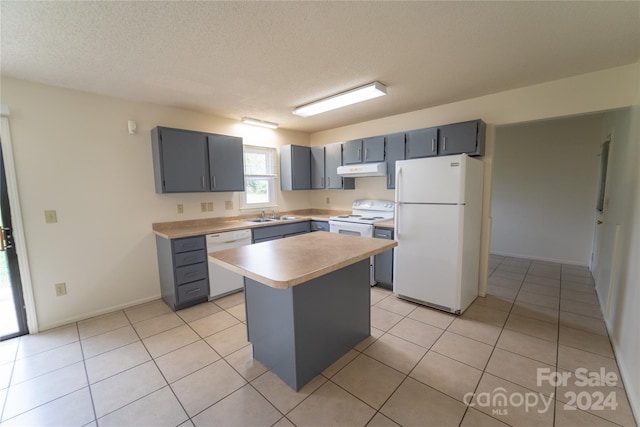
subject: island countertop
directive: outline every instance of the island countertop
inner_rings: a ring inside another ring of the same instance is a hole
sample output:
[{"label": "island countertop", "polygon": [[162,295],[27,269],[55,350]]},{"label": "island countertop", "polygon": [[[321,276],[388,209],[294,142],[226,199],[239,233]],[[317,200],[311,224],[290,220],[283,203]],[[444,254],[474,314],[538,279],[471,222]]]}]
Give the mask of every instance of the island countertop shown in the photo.
[{"label": "island countertop", "polygon": [[242,275],[274,288],[286,289],[319,277],[393,248],[398,245],[394,240],[379,239],[324,232],[315,232],[212,253],[208,255],[210,261]]}]

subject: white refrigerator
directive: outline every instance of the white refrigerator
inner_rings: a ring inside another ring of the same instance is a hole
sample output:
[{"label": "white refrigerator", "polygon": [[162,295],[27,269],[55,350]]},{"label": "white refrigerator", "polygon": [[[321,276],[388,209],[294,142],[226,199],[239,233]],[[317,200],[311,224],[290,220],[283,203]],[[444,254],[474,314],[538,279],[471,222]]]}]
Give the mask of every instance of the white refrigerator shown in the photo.
[{"label": "white refrigerator", "polygon": [[460,315],[474,301],[478,293],[483,181],[483,161],[463,155],[458,155],[405,160],[396,162],[395,219],[395,240],[399,242],[394,251],[394,278],[393,291],[400,297]]}]

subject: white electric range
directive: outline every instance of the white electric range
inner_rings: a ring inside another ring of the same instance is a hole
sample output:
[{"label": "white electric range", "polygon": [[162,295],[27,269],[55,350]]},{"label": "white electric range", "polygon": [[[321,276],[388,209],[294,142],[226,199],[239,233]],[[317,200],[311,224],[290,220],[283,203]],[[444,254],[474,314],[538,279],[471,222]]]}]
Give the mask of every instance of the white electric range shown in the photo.
[{"label": "white electric range", "polygon": [[[352,213],[348,215],[333,216],[329,218],[329,222],[330,232],[367,237],[374,237],[374,224],[392,219],[394,218],[395,204],[393,201],[381,200],[356,200],[352,205]],[[374,257],[370,257],[370,280],[371,286],[375,285],[374,272]]]}]

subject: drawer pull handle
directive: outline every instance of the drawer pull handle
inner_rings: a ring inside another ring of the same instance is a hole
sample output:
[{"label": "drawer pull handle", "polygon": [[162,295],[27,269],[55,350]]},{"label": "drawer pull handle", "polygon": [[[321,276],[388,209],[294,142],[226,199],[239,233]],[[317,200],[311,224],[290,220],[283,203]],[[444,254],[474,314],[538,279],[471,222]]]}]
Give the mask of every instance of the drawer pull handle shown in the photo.
[{"label": "drawer pull handle", "polygon": [[199,271],[194,271],[192,272],[187,273],[186,272],[185,277],[190,277],[196,275],[200,274],[199,273]]},{"label": "drawer pull handle", "polygon": [[383,234],[376,234],[375,237],[386,238],[387,238],[387,235]]},{"label": "drawer pull handle", "polygon": [[191,256],[191,257],[186,258],[185,257],[184,262],[189,262],[197,260],[197,257],[195,256]]},{"label": "drawer pull handle", "polygon": [[188,295],[193,294],[199,292],[200,292],[201,288],[196,288],[198,289],[191,290],[185,293]]}]

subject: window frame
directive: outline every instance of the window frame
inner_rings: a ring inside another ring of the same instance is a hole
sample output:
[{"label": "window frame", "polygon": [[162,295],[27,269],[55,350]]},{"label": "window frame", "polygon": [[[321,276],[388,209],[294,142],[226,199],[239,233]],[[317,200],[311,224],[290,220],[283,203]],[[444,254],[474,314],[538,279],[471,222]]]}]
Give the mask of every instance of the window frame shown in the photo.
[{"label": "window frame", "polygon": [[[249,145],[243,145],[243,168],[244,175],[245,191],[240,194],[240,210],[246,210],[268,208],[277,208],[277,181],[279,178],[277,164],[277,149],[272,147]],[[253,179],[267,180],[268,190],[270,196],[268,202],[260,203],[248,203],[247,196],[248,180]],[[267,159],[271,164],[270,166],[272,173],[256,174],[247,174],[245,156],[250,153],[262,153],[267,154]]]}]

